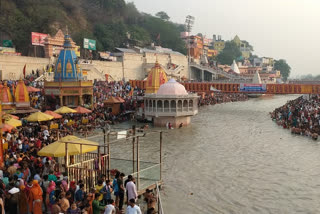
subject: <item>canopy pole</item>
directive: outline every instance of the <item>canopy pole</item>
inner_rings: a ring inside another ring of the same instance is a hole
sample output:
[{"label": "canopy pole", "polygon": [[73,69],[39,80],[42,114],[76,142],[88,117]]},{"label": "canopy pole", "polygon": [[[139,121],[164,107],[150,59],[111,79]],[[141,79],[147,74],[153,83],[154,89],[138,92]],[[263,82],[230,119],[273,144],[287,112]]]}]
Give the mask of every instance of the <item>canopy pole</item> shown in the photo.
[{"label": "canopy pole", "polygon": [[161,130],[160,135],[160,180],[162,180],[162,136],[163,132]]},{"label": "canopy pole", "polygon": [[110,181],[110,170],[111,166],[110,159],[110,153],[111,155],[110,150],[110,135],[108,132],[107,137],[107,146],[108,154],[107,158],[108,162],[108,172],[107,170],[108,174],[108,178]]},{"label": "canopy pole", "polygon": [[132,156],[133,168],[133,172],[131,173],[135,173],[135,136],[136,128],[134,124],[132,127],[133,134],[132,143]]},{"label": "canopy pole", "polygon": [[68,144],[69,143],[65,142],[65,171],[67,174],[68,176],[68,164],[69,160],[68,153]]},{"label": "canopy pole", "polygon": [[139,153],[139,135],[137,138],[136,146],[137,158],[136,156],[137,166],[136,164],[137,168],[136,170],[137,172],[137,190],[139,190],[140,184],[140,178],[139,174],[140,168]]},{"label": "canopy pole", "polygon": [[82,144],[80,144],[80,157],[81,167],[82,169],[83,161],[83,155],[82,148]]}]

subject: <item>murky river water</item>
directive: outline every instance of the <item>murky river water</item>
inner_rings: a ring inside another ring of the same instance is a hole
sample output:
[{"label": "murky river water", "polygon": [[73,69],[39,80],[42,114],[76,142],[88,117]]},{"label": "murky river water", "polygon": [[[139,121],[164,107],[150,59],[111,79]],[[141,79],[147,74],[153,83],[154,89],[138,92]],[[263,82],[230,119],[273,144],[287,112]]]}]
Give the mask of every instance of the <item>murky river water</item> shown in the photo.
[{"label": "murky river water", "polygon": [[165,153],[164,162],[164,189],[162,193],[165,213],[189,214],[194,213],[204,214],[221,213],[320,213],[320,147],[319,143],[304,137],[292,135],[288,130],[284,130],[271,121],[269,114],[273,109],[284,104],[288,100],[297,96],[275,96],[248,100],[247,102],[232,103],[203,107],[197,116],[193,117],[191,126],[187,128],[171,130],[165,135],[164,149]]}]

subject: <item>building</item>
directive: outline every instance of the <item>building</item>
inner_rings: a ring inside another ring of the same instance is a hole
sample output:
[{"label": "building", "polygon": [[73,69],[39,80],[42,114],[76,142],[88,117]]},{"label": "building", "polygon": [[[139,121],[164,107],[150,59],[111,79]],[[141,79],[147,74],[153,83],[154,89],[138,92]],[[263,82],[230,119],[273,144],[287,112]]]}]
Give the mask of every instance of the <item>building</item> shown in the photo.
[{"label": "building", "polygon": [[218,54],[224,49],[225,45],[225,41],[221,39],[221,36],[218,36],[218,37],[215,35],[213,35],[213,49],[217,51],[218,53]]},{"label": "building", "polygon": [[242,57],[245,59],[249,59],[251,54],[252,49],[252,45],[251,47],[248,42],[244,40],[240,40],[239,36],[237,34],[234,39],[231,41],[235,42],[240,49],[241,53],[242,53]]},{"label": "building", "polygon": [[54,72],[54,81],[52,82],[45,81],[44,86],[47,104],[51,105],[54,109],[57,104],[61,106],[68,106],[73,107],[86,104],[86,105],[91,106],[93,103],[93,85],[92,81],[83,81],[83,75],[82,70],[78,59],[74,50],[70,36],[67,33],[64,37],[64,49],[60,51],[59,56],[57,60]]},{"label": "building", "polygon": [[170,79],[167,83],[161,85],[157,93],[151,94],[146,94],[144,97],[144,115],[148,118],[152,118],[154,126],[162,127],[166,127],[169,122],[173,127],[186,126],[191,123],[191,116],[198,114],[198,96],[195,94],[188,94],[184,86],[173,79]]},{"label": "building", "polygon": [[[57,33],[53,36],[48,35],[48,37],[46,37],[44,45],[45,45],[44,50],[45,48],[45,56],[46,58],[55,57],[59,56],[60,51],[64,49],[64,36],[65,36],[61,29],[59,29]],[[70,37],[70,43],[72,47],[72,48],[76,49],[77,47],[75,43]]]},{"label": "building", "polygon": [[204,49],[202,38],[199,36],[190,36],[189,41],[190,42],[189,46],[190,56],[194,59],[198,61],[203,53],[203,47]]},{"label": "building", "polygon": [[264,68],[268,67],[272,67],[273,69],[274,63],[274,59],[269,57],[255,57],[253,60],[253,66],[260,66]]}]

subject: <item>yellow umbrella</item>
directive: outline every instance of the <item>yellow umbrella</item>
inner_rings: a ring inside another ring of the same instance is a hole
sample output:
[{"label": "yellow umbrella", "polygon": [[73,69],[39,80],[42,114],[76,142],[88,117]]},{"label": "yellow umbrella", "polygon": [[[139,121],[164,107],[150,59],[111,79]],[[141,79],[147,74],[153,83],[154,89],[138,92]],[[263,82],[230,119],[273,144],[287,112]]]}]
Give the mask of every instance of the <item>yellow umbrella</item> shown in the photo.
[{"label": "yellow umbrella", "polygon": [[54,119],[54,117],[50,115],[40,112],[36,112],[32,114],[25,118],[28,122],[35,122],[48,121]]},{"label": "yellow umbrella", "polygon": [[19,120],[11,118],[10,120],[6,121],[5,120],[5,124],[12,125],[10,126],[17,127],[22,126],[22,122]]},{"label": "yellow umbrella", "polygon": [[72,113],[76,113],[77,111],[68,107],[64,106],[62,107],[61,107],[53,112],[60,114]]},{"label": "yellow umbrella", "polygon": [[[82,154],[84,153],[91,152],[97,150],[99,144],[96,142],[91,141],[76,137],[77,136],[70,135],[60,139],[60,140],[48,145],[39,151],[38,154],[40,156],[59,157],[63,157],[66,155],[65,146],[65,142],[69,142],[67,145],[68,147],[68,151],[67,155],[76,155],[81,153],[80,143],[81,144],[91,144],[89,145],[82,145]],[[70,142],[73,142],[72,145]],[[73,143],[77,143],[78,144],[73,144]]]}]

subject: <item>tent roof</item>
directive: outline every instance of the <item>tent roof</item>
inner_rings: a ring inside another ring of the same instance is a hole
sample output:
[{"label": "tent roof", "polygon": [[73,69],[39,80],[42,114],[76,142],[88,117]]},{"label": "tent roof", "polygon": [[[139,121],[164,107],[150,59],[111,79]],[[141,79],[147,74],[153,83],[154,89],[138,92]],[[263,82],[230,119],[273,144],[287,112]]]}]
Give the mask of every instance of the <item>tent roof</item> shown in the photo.
[{"label": "tent roof", "polygon": [[76,109],[77,113],[81,114],[92,113],[92,111],[86,108],[79,106],[78,107],[74,109],[75,111]]},{"label": "tent roof", "polygon": [[62,118],[62,115],[59,114],[52,111],[47,110],[47,111],[44,112],[44,113],[52,116],[56,119],[58,119]]},{"label": "tent roof", "polygon": [[[38,153],[39,156],[60,157],[64,157],[66,154],[65,143],[67,143],[68,149],[67,155],[76,155],[81,153],[82,154],[90,152],[97,150],[99,144],[96,142],[91,141],[76,137],[77,136],[70,135],[60,139],[60,140],[53,143],[41,149]],[[81,147],[81,143],[82,145],[82,150]]]},{"label": "tent roof", "polygon": [[125,102],[122,98],[118,97],[110,97],[109,99],[104,102],[104,103],[109,104],[124,103]]}]

